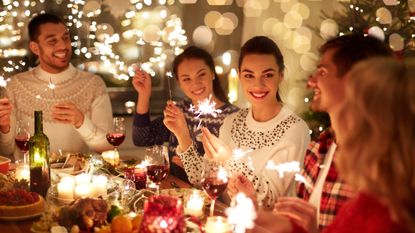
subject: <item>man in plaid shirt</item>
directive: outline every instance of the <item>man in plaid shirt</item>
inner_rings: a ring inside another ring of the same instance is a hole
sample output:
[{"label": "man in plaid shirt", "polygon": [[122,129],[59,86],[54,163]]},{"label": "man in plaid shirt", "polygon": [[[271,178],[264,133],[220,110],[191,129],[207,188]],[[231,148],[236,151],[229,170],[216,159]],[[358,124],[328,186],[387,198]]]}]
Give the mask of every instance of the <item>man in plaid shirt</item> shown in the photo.
[{"label": "man in plaid shirt", "polygon": [[[346,200],[353,196],[354,192],[340,178],[336,168],[335,152],[338,146],[335,142],[334,131],[340,122],[335,122],[332,117],[332,128],[322,132],[317,142],[310,143],[304,159],[304,167],[301,173],[304,177],[306,182],[298,184],[297,189],[297,194],[300,198],[292,198],[288,197],[280,198],[275,206],[278,213],[287,215],[300,226],[306,229],[313,229],[317,231],[316,226],[321,230],[329,225],[339,210]],[[310,78],[308,85],[314,89],[314,94],[313,101],[311,106],[313,111],[322,111],[326,112],[330,115],[336,111],[343,101],[344,95],[344,77],[354,64],[365,59],[376,56],[393,56],[393,53],[387,45],[375,38],[368,36],[353,34],[330,39],[319,49],[322,56],[317,67],[316,74]]]}]

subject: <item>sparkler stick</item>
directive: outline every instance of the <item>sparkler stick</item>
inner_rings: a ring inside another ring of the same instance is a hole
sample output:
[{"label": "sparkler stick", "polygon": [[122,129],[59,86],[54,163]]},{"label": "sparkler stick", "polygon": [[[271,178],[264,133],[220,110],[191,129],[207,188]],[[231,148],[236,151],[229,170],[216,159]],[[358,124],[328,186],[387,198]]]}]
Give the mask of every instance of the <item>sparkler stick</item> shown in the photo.
[{"label": "sparkler stick", "polygon": [[308,182],[307,181],[304,176],[303,176],[298,173],[296,173],[294,179],[296,181],[304,183],[304,185],[311,189],[312,190],[315,188]]},{"label": "sparkler stick", "polygon": [[48,88],[52,90],[53,96],[55,99],[55,91],[54,90],[56,86],[57,85],[53,84],[51,77],[50,80],[48,84]]},{"label": "sparkler stick", "polygon": [[211,99],[212,95],[208,95],[210,96],[204,100],[200,101],[198,101],[198,103],[197,107],[191,104],[190,107],[189,111],[194,113],[198,115],[194,118],[200,119],[197,129],[199,129],[202,122],[201,116],[206,115],[212,115],[213,117],[217,117],[218,114],[222,112],[223,111],[219,109],[215,109],[216,104],[213,100],[212,102]]},{"label": "sparkler stick", "polygon": [[166,73],[168,85],[169,91],[169,99],[172,100],[172,94],[170,82],[170,79],[174,77],[173,76],[171,72],[170,71]]}]

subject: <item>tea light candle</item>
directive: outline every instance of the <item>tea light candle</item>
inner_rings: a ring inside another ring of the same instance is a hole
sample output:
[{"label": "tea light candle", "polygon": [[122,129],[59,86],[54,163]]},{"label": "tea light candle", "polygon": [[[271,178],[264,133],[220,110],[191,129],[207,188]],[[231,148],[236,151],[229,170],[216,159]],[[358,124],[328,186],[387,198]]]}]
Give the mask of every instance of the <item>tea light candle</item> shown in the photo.
[{"label": "tea light candle", "polygon": [[91,188],[91,196],[93,197],[97,197],[101,196],[105,197],[107,194],[107,187],[108,179],[106,176],[100,175],[98,176],[94,176],[92,181]]},{"label": "tea light candle", "polygon": [[82,185],[77,185],[75,188],[75,194],[76,198],[80,198],[89,197],[90,195],[91,190],[90,189],[89,184],[80,184]]},{"label": "tea light candle", "polygon": [[81,174],[80,174],[75,177],[76,183],[77,185],[86,184],[90,184],[91,178],[91,176],[89,174],[83,173]]},{"label": "tea light candle", "polygon": [[205,232],[208,233],[231,233],[232,231],[232,227],[227,221],[224,217],[218,216],[211,216],[213,217],[208,217],[207,220],[205,227]]},{"label": "tea light candle", "polygon": [[119,164],[119,153],[118,151],[110,150],[108,151],[104,151],[101,155],[104,160],[109,163],[113,166],[115,166]]},{"label": "tea light candle", "polygon": [[197,191],[198,190],[193,190],[193,192],[186,204],[184,211],[185,211],[185,214],[192,215],[199,217],[203,215],[204,198],[199,195]]},{"label": "tea light candle", "polygon": [[15,175],[17,181],[24,180],[22,179],[29,181],[30,179],[30,170],[29,165],[25,164],[18,164],[16,168]]},{"label": "tea light candle", "polygon": [[58,193],[58,197],[64,199],[74,199],[74,193],[73,195],[74,189],[75,181],[73,177],[67,176],[68,177],[63,177],[60,181],[57,186]]}]

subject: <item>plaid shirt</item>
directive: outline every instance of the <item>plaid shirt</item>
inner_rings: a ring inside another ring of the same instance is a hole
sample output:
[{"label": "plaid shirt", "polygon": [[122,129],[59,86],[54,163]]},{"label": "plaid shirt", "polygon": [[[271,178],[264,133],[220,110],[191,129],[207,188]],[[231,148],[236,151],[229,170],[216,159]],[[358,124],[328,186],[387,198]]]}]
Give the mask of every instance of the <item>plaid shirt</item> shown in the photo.
[{"label": "plaid shirt", "polygon": [[[352,189],[341,180],[335,167],[335,159],[333,159],[326,178],[323,185],[320,203],[320,212],[318,222],[320,230],[329,225],[345,201],[354,195]],[[312,141],[309,145],[304,160],[304,167],[301,172],[301,176],[302,174],[308,182],[313,188],[316,184],[318,176],[321,169],[320,165],[324,162],[328,149],[334,140],[334,136],[330,128],[320,134],[318,142]],[[308,187],[301,182],[297,184],[297,195],[304,200],[308,201],[313,189]]]}]

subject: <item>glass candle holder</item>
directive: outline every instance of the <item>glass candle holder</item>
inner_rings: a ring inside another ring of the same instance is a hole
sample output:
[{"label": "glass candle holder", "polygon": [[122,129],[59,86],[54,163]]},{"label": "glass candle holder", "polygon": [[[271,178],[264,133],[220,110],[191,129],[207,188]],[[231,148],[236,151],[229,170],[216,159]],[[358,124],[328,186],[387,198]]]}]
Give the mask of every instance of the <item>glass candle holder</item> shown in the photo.
[{"label": "glass candle holder", "polygon": [[145,189],[146,188],[147,180],[147,173],[145,169],[134,167],[130,167],[132,168],[126,168],[124,171],[125,178],[133,181],[137,190]]},{"label": "glass candle holder", "polygon": [[169,196],[159,195],[150,197],[145,203],[144,208],[144,215],[139,233],[148,233],[155,232],[160,233],[181,232],[185,233],[185,222],[183,210],[181,203],[177,198]]}]

